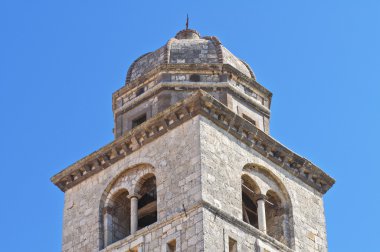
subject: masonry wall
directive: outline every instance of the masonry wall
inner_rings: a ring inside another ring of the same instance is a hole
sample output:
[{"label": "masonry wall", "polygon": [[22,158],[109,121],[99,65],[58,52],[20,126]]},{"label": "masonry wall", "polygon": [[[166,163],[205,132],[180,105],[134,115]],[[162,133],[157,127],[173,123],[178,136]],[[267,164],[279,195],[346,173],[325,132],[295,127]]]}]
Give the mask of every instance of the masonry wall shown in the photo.
[{"label": "masonry wall", "polygon": [[107,246],[102,252],[124,252],[128,251],[138,252],[142,251],[157,252],[164,252],[169,251],[166,244],[175,241],[176,247],[175,245],[176,251],[192,251],[196,252],[203,251],[203,224],[202,226],[203,213],[202,209],[199,205],[189,209],[186,214],[182,213],[177,213],[170,216],[170,218],[164,219],[143,229],[139,230],[137,234],[129,236],[124,239]]},{"label": "masonry wall", "polygon": [[[110,183],[123,173],[131,174],[132,178],[126,186],[130,191],[137,181],[140,173],[145,173],[135,165],[148,164],[152,166],[156,177],[157,185],[157,201],[158,221],[150,226],[143,228],[133,235],[121,240],[115,248],[123,250],[122,244],[133,241],[136,246],[143,240],[149,251],[159,251],[168,238],[180,236],[179,243],[182,248],[187,251],[201,251],[203,247],[203,238],[194,234],[202,232],[202,225],[198,223],[202,216],[197,207],[201,198],[199,139],[199,117],[195,117],[134,152],[118,162],[89,178],[65,192],[65,196],[62,252],[77,252],[98,251],[102,245],[101,238],[103,234],[101,228],[102,215],[100,208],[102,196]],[[184,214],[184,207],[189,212]],[[140,167],[148,167],[143,165]]]},{"label": "masonry wall", "polygon": [[228,105],[229,108],[237,114],[242,117],[246,119],[243,115],[247,116],[252,120],[255,122],[255,126],[261,130],[267,133],[269,132],[269,125],[265,123],[264,117],[265,118],[269,120],[269,118],[264,116],[263,113],[259,112],[250,105],[240,100],[235,96],[233,96],[229,94],[227,97]]},{"label": "masonry wall", "polygon": [[229,239],[235,240],[237,244],[237,251],[242,252],[263,252],[286,251],[292,251],[270,238],[265,236],[253,227],[246,223],[237,221],[231,216],[221,216],[220,214],[204,209],[203,213],[204,245],[205,251],[229,251]]},{"label": "masonry wall", "polygon": [[[166,251],[166,242],[176,239],[178,251],[223,251],[229,237],[236,240],[241,251],[266,251],[289,251],[284,245],[246,223],[242,222],[241,177],[245,165],[252,163],[261,165],[274,174],[287,190],[292,215],[287,221],[294,229],[285,231],[291,242],[288,246],[297,251],[327,251],[325,224],[322,199],[320,194],[262,156],[202,116],[196,116],[121,160],[70,189],[65,194],[63,242],[62,252],[91,251],[99,251],[102,246],[102,215],[100,207],[104,193],[112,182],[119,187],[124,186],[130,193],[141,176],[153,170],[157,181],[157,199],[158,221],[117,242],[106,247],[103,251],[126,251],[130,248],[137,252],[139,247],[143,247],[145,251]],[[263,189],[276,188],[276,184],[268,182],[263,175],[252,174]]]},{"label": "masonry wall", "polygon": [[[189,91],[183,90],[179,91],[171,90],[165,90],[158,93],[154,96],[150,98],[121,114],[116,116],[116,123],[115,127],[116,133],[116,137],[120,136],[124,133],[132,129],[132,121],[140,116],[145,114],[147,119],[148,119],[161,112],[168,108],[170,106],[188,97],[195,92],[190,90]],[[218,92],[212,92],[208,92],[215,98],[221,101],[226,103],[226,92],[216,91]],[[191,85],[191,83],[188,84]]]},{"label": "masonry wall", "polygon": [[[327,251],[325,222],[323,202],[320,193],[288,173],[283,168],[279,167],[230,135],[207,119],[202,117],[200,123],[201,153],[202,185],[202,198],[211,205],[230,215],[242,220],[241,177],[243,173],[243,167],[247,164],[257,164],[269,170],[283,185],[286,189],[289,197],[292,216],[287,220],[289,225],[294,226],[294,230],[288,230],[286,235],[290,240],[289,246],[297,251]],[[215,216],[215,221],[205,213],[205,220],[204,224],[205,234],[205,251],[210,251],[213,246],[220,248],[223,246],[222,232],[223,228],[229,227],[230,231],[234,233],[236,238],[241,235],[242,229],[227,223],[222,220],[218,220],[217,213]],[[277,186],[269,182],[265,183],[265,178],[260,176],[255,177],[257,183],[262,184],[262,188],[265,190]],[[252,247],[252,243],[256,242],[249,234],[241,236],[249,238],[252,242],[246,241],[241,241],[247,249]],[[249,174],[249,170],[244,172]]]}]

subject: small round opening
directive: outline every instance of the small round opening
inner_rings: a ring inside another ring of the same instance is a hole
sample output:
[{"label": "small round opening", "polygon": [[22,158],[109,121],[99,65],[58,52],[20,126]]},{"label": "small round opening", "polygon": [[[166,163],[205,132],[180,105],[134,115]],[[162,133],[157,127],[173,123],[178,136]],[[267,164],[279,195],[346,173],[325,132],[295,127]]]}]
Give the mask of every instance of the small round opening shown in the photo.
[{"label": "small round opening", "polygon": [[191,82],[199,82],[200,80],[200,75],[196,74],[192,74],[189,79]]}]

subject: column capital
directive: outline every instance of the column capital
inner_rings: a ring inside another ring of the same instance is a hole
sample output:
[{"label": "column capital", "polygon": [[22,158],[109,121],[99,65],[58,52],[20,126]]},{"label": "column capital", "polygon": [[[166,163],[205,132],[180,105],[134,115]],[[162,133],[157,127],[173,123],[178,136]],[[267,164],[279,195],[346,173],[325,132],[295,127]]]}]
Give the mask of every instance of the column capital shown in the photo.
[{"label": "column capital", "polygon": [[135,198],[140,199],[141,197],[141,195],[137,194],[130,194],[126,196],[128,197],[126,198],[130,199]]},{"label": "column capital", "polygon": [[263,194],[258,194],[256,197],[256,201],[262,200],[266,201],[264,200],[267,200],[267,196]]}]

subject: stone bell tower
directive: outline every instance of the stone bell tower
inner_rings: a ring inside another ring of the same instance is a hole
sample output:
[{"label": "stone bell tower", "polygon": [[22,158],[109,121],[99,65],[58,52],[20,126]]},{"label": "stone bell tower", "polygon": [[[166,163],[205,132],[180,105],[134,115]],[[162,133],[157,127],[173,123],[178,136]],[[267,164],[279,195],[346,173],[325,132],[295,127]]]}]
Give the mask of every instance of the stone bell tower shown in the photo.
[{"label": "stone bell tower", "polygon": [[271,92],[257,82],[252,69],[223,46],[217,37],[211,36],[202,37],[196,30],[185,29],[179,32],[159,49],[143,55],[134,61],[128,70],[125,85],[113,94],[114,130],[115,140],[63,170],[51,179],[65,194],[62,252],[109,251],[271,251],[327,251],[326,228],[322,197],[334,183],[333,179],[308,160],[298,155],[271,137],[269,132]]}]

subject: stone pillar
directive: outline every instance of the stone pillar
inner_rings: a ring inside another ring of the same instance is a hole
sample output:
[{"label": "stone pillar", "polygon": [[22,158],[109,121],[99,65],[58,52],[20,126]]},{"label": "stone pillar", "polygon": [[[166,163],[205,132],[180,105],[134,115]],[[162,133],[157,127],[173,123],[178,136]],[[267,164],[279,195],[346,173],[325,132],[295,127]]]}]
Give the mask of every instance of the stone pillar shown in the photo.
[{"label": "stone pillar", "polygon": [[106,207],[103,209],[104,223],[103,221],[104,229],[104,246],[106,246],[112,243],[113,242],[112,227],[112,210],[114,210],[110,207]]},{"label": "stone pillar", "polygon": [[138,225],[138,196],[136,195],[131,195],[127,197],[129,197],[131,202],[131,220],[130,218],[131,224],[131,234],[133,234],[137,231]]},{"label": "stone pillar", "polygon": [[261,194],[260,194],[257,199],[257,205],[258,223],[258,227],[262,232],[266,233],[266,219],[265,206],[265,202],[266,196]]}]

